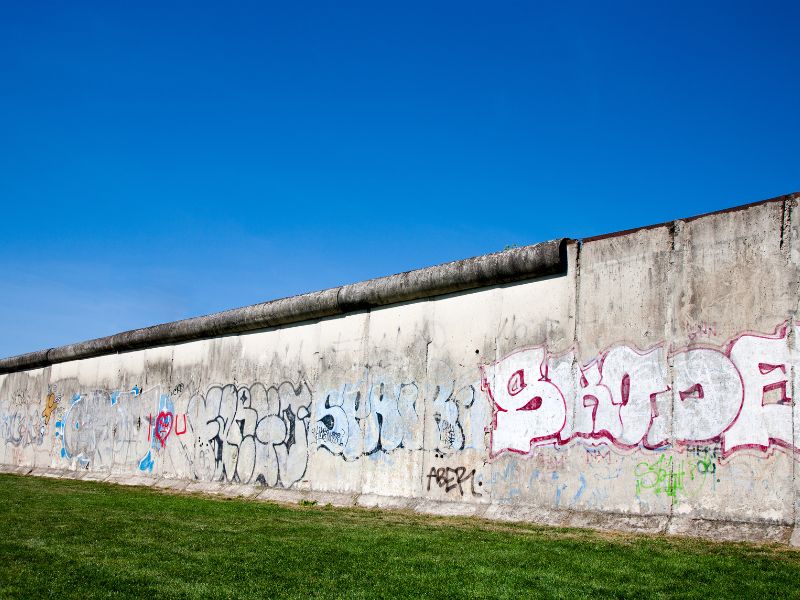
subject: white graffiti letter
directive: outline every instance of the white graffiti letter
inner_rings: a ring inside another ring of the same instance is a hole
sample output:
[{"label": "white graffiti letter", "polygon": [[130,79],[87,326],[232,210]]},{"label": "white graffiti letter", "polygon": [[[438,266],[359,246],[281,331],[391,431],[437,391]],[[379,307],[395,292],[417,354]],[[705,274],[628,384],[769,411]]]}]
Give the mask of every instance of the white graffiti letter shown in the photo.
[{"label": "white graffiti letter", "polygon": [[782,327],[778,336],[773,338],[750,335],[743,335],[731,346],[730,357],[742,377],[744,394],[741,410],[734,424],[723,435],[723,452],[728,454],[741,447],[756,447],[765,452],[772,443],[792,447],[792,399],[788,396],[789,354],[786,342],[786,328]]},{"label": "white graffiti letter", "polygon": [[622,424],[619,412],[619,408],[613,401],[612,393],[609,387],[601,383],[602,376],[598,362],[595,361],[582,370],[581,387],[577,396],[578,400],[576,407],[574,431],[576,436],[592,440],[598,440],[604,438],[613,441],[622,434]]},{"label": "white graffiti letter", "polygon": [[670,403],[667,397],[660,401],[660,397],[670,388],[666,382],[664,352],[662,348],[656,348],[642,354],[629,347],[614,347],[604,358],[602,366],[603,383],[611,390],[614,404],[619,405],[620,420],[622,424],[622,430],[616,439],[617,443],[626,446],[634,446],[645,440],[647,446],[657,446],[667,441],[669,416],[661,405]]},{"label": "white graffiti letter", "polygon": [[718,351],[709,349],[693,349],[674,355],[675,398],[674,403],[674,434],[677,442],[706,442],[715,441],[735,418],[742,404],[743,389],[740,376],[731,360],[724,354]]},{"label": "white graffiti letter", "polygon": [[484,369],[484,387],[490,395],[497,411],[492,436],[492,452],[497,453],[506,449],[518,452],[527,452],[542,442],[551,444],[555,442],[566,421],[566,405],[562,392],[547,378],[544,348],[535,348],[516,352]]}]

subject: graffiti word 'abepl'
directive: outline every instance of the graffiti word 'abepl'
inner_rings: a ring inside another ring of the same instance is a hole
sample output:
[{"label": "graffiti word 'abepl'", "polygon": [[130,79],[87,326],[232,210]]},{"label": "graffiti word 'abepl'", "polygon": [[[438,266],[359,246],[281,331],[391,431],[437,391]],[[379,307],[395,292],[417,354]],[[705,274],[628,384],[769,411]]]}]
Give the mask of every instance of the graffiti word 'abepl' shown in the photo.
[{"label": "graffiti word 'abepl'", "polygon": [[448,467],[431,467],[429,474],[427,476],[428,481],[427,490],[430,491],[432,482],[434,482],[447,493],[457,489],[462,497],[464,494],[464,484],[470,482],[470,491],[473,496],[482,496],[475,489],[475,469],[469,471],[463,466],[454,468]]}]

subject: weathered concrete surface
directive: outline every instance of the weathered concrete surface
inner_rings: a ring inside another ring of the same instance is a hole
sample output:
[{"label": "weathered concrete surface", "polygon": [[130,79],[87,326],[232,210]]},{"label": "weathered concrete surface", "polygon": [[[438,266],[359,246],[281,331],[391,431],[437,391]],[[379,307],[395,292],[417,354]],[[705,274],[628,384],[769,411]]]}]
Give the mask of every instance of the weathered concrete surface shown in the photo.
[{"label": "weathered concrete surface", "polygon": [[729,211],[582,241],[558,241],[141,330],[0,361],[0,471],[62,476],[275,501],[405,509],[430,514],[468,515],[558,525],[799,543],[800,408],[793,398],[800,388],[800,216],[797,194]]}]

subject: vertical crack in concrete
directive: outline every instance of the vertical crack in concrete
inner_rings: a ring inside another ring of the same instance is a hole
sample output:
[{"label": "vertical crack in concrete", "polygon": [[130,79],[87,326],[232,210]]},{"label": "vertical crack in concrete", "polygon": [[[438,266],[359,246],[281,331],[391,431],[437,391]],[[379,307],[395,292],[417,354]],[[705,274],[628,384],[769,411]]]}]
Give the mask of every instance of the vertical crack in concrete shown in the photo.
[{"label": "vertical crack in concrete", "polygon": [[[481,391],[486,394],[486,400],[490,407],[489,414],[489,422],[484,426],[483,433],[483,444],[486,451],[484,465],[488,465],[487,474],[489,483],[488,488],[484,493],[487,493],[489,504],[496,504],[496,497],[494,487],[494,483],[496,483],[495,470],[498,464],[492,454],[492,448],[491,443],[492,435],[492,429],[495,423],[496,406],[489,396],[488,392],[483,392],[483,373],[481,373]],[[493,361],[495,362],[500,360],[499,351],[500,326],[503,316],[504,293],[499,295],[496,319],[497,326],[494,330],[494,334],[492,338],[494,346],[493,351]],[[494,375],[492,374],[492,380],[488,385],[495,385]]]},{"label": "vertical crack in concrete", "polygon": [[[575,261],[575,287],[573,296],[574,308],[574,315],[573,338],[572,344],[573,352],[573,358],[571,370],[573,381],[579,382],[581,377],[580,368],[581,361],[579,337],[580,312],[581,264],[581,255],[583,247],[583,241],[579,240],[576,244]],[[574,428],[578,403],[575,400],[572,404],[572,427]],[[576,388],[576,395],[580,394]]]},{"label": "vertical crack in concrete", "polygon": [[[367,402],[369,398],[370,372],[371,368],[370,363],[370,348],[369,344],[371,319],[371,309],[365,310],[365,318],[363,327],[362,340],[361,367],[365,379],[363,389],[365,395],[361,402]],[[361,419],[359,422],[359,430],[361,438],[361,446],[358,461],[364,460],[364,444],[367,419]],[[364,493],[364,468],[358,468],[358,496]]]},{"label": "vertical crack in concrete", "polygon": [[[670,242],[668,264],[666,278],[667,292],[664,296],[666,304],[665,309],[665,317],[664,334],[666,358],[667,377],[671,404],[670,419],[669,439],[674,441],[674,415],[675,411],[674,380],[674,375],[672,351],[677,329],[675,311],[679,256],[683,262],[684,242],[684,222],[679,220],[671,223],[669,228]],[[667,517],[664,528],[664,533],[669,533],[674,517],[674,508],[678,496],[674,496],[669,504]],[[669,474],[670,482],[675,480],[675,461],[671,461]],[[687,283],[691,286],[691,279],[687,277]],[[670,450],[674,452],[674,447]]]},{"label": "vertical crack in concrete", "polygon": [[573,346],[576,350],[577,354],[578,344],[578,330],[580,319],[580,287],[581,265],[581,254],[583,242],[579,240],[576,242],[575,263],[575,287],[573,297],[574,306],[573,315],[574,322],[573,329]]},{"label": "vertical crack in concrete", "polygon": [[[795,215],[794,206],[796,202],[796,195],[783,199],[782,206],[782,216],[780,240],[780,247],[784,254],[787,264],[794,268],[792,272],[792,294],[795,304],[792,308],[790,314],[791,321],[787,334],[788,353],[792,358],[790,365],[790,379],[789,383],[792,399],[796,404],[798,390],[796,386],[797,369],[795,348],[797,343],[794,324],[798,321],[798,307],[796,303],[800,295],[800,266],[797,262],[797,256],[792,252],[796,242],[793,238],[794,229],[792,225]],[[797,467],[797,459],[793,452],[791,458],[792,469],[791,476],[792,486],[791,525],[788,539],[790,543],[797,537],[796,543],[800,543],[800,534],[796,535],[798,528],[798,506]],[[793,405],[792,416],[792,443],[796,449],[800,440],[795,439],[796,431],[796,407]]]},{"label": "vertical crack in concrete", "polygon": [[779,248],[783,250],[784,244],[784,240],[786,228],[786,224],[787,203],[785,199],[781,203],[782,207],[781,224],[780,231],[780,235]]},{"label": "vertical crack in concrete", "polygon": [[[432,333],[426,333],[426,338],[424,364],[425,371],[421,393],[422,397],[421,400],[422,407],[420,425],[422,428],[422,448],[418,479],[415,483],[419,483],[420,487],[419,497],[423,497],[426,459],[430,456],[431,444],[426,444],[426,437],[428,429],[427,424],[427,408],[430,400],[427,396],[427,390],[432,387],[429,381],[430,367],[430,346],[432,343]],[[427,301],[426,304],[431,309],[431,313],[435,313],[436,306]],[[431,320],[433,321],[434,314],[431,314]],[[437,445],[433,444],[434,448]]]}]

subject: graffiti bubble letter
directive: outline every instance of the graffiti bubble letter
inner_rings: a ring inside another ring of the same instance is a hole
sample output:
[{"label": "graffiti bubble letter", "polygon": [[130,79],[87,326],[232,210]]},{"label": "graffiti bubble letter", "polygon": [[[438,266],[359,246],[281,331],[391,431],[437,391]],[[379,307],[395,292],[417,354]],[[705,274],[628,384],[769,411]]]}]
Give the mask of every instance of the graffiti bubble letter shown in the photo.
[{"label": "graffiti bubble letter", "polygon": [[544,348],[532,348],[513,353],[490,365],[482,367],[483,387],[493,401],[496,411],[491,439],[491,453],[495,455],[503,450],[527,453],[536,445],[554,443],[566,421],[566,403],[561,391],[548,379]]}]

